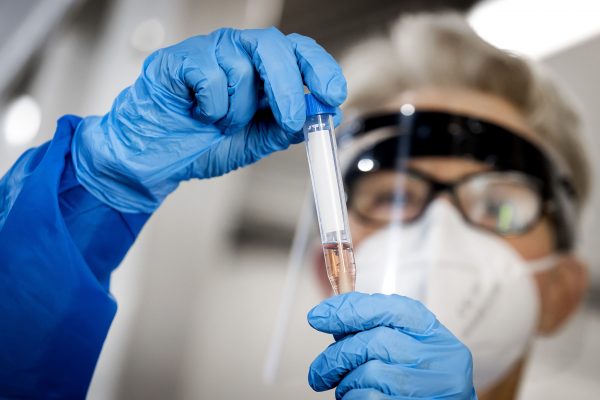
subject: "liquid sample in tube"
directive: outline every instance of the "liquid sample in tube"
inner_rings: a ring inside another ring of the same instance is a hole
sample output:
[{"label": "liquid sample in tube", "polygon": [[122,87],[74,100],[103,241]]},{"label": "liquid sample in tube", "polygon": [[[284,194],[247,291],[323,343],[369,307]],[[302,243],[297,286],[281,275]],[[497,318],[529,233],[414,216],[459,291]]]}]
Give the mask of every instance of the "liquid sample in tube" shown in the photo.
[{"label": "liquid sample in tube", "polygon": [[304,127],[304,131],[307,155],[322,245],[328,277],[335,295],[354,291],[356,270],[348,221],[345,196],[340,168],[337,155],[337,146],[335,137],[333,116],[336,111],[335,107],[323,103],[311,94],[306,94],[306,119]]},{"label": "liquid sample in tube", "polygon": [[356,270],[352,245],[346,242],[339,243],[323,243],[323,250],[328,278],[335,294],[344,293],[354,291],[355,286]]}]

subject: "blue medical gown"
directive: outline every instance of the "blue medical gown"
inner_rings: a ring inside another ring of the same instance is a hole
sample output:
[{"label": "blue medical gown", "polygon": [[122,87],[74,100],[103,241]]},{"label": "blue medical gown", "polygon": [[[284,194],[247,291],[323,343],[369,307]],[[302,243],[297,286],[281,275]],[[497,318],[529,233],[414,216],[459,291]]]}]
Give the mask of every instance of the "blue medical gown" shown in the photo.
[{"label": "blue medical gown", "polygon": [[0,234],[0,398],[81,398],[85,397],[99,354],[117,308],[115,300],[109,292],[110,273],[118,266],[150,215],[146,214],[127,214],[114,210],[91,195],[77,182],[71,161],[70,150],[71,139],[80,118],[66,115],[59,120],[55,136],[50,142],[26,152],[0,181]]}]

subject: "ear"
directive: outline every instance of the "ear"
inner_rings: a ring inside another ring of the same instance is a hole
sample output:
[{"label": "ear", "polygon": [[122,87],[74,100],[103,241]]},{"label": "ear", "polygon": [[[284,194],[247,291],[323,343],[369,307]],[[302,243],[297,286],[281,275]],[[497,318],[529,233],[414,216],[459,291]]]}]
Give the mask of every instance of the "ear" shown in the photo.
[{"label": "ear", "polygon": [[553,268],[535,275],[539,291],[540,299],[540,318],[538,322],[538,334],[543,335],[551,334],[564,324],[575,311],[584,298],[588,284],[588,278],[587,267],[577,258],[572,253],[562,258],[560,262]]}]

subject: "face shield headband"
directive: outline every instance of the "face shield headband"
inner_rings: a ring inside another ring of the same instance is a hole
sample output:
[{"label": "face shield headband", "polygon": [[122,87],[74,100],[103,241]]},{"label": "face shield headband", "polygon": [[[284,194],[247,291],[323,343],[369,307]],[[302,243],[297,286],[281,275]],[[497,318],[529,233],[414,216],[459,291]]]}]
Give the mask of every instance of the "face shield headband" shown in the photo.
[{"label": "face shield headband", "polygon": [[338,141],[341,151],[344,174],[343,178],[348,198],[348,204],[352,205],[352,198],[356,183],[363,177],[381,171],[406,171],[408,159],[418,157],[459,157],[481,162],[490,166],[493,171],[522,173],[536,181],[542,201],[542,213],[547,216],[555,227],[556,251],[570,250],[574,244],[575,208],[577,197],[568,174],[561,161],[548,151],[543,151],[531,141],[498,125],[472,117],[441,112],[417,111],[409,115],[398,113],[377,115],[354,121],[341,129]]}]

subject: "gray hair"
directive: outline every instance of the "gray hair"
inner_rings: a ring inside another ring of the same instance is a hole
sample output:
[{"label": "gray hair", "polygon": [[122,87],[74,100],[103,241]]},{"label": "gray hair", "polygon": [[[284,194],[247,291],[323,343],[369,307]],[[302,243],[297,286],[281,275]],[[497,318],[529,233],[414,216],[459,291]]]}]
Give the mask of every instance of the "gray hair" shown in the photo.
[{"label": "gray hair", "polygon": [[342,59],[342,67],[348,79],[349,97],[345,107],[362,112],[372,111],[374,106],[386,102],[403,91],[432,86],[461,87],[496,95],[508,101],[520,111],[529,125],[548,146],[563,158],[572,175],[574,187],[583,203],[590,191],[591,181],[591,168],[587,161],[579,114],[571,97],[552,75],[538,63],[523,59],[493,46],[481,39],[471,28],[462,15],[450,12],[407,15],[400,18],[394,25],[388,37],[372,37],[354,46]]}]

